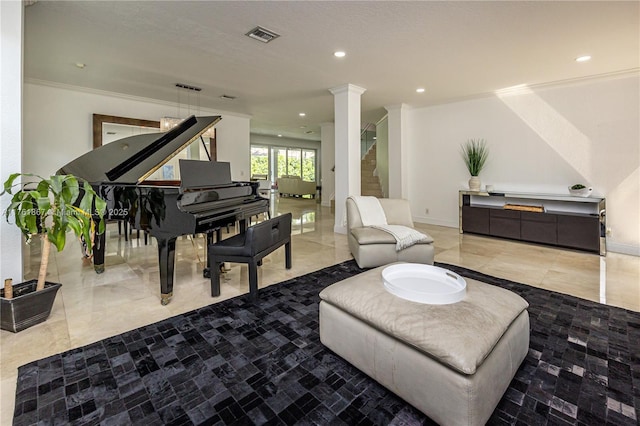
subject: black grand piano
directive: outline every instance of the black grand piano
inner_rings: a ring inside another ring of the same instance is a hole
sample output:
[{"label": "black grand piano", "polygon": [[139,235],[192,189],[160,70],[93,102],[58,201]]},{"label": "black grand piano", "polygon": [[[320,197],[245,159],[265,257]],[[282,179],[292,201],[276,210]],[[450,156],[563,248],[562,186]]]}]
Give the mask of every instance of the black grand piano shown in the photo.
[{"label": "black grand piano", "polygon": [[[90,183],[98,194],[108,202],[104,220],[127,220],[134,229],[148,231],[157,241],[162,305],[168,304],[173,293],[173,282],[176,238],[182,235],[206,233],[208,245],[213,241],[213,231],[239,220],[241,233],[246,229],[246,221],[252,216],[269,211],[269,200],[258,195],[258,183],[231,181],[230,163],[179,159],[180,180],[167,180],[153,179],[165,164],[221,120],[220,116],[202,117],[191,116],[166,133],[142,134],[115,141],[86,153],[61,168],[57,174],[71,174]],[[97,273],[103,273],[106,237],[104,233],[95,237],[93,244],[93,255],[94,267]]]}]

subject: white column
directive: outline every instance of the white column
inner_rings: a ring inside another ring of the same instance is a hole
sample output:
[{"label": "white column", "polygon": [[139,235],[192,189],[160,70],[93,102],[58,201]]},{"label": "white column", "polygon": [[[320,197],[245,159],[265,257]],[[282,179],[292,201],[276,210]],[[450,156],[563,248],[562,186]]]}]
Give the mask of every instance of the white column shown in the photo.
[{"label": "white column", "polygon": [[[22,72],[23,6],[22,1],[16,0],[4,1],[0,2],[0,155],[0,178],[3,184],[10,174],[22,171],[22,88],[23,84]],[[22,234],[15,225],[7,223],[5,216],[0,215],[0,286],[4,286],[4,279],[12,277],[15,284],[23,281],[22,239]],[[5,194],[0,199],[0,212],[4,212],[11,198]]]},{"label": "white column", "polygon": [[334,170],[335,160],[335,127],[334,123],[320,123],[321,133],[321,182],[322,192],[321,205],[327,207],[331,207],[331,199],[335,194],[335,174]]},{"label": "white column", "polygon": [[350,195],[361,195],[360,158],[361,96],[366,89],[350,84],[346,84],[329,90],[334,96],[335,150],[335,213],[334,232],[346,234],[346,219],[345,208],[346,198]]},{"label": "white column", "polygon": [[390,106],[384,107],[388,112],[388,158],[389,180],[389,198],[408,198],[408,177],[409,171],[407,166],[408,162],[407,119],[407,112],[408,106],[404,104]]}]

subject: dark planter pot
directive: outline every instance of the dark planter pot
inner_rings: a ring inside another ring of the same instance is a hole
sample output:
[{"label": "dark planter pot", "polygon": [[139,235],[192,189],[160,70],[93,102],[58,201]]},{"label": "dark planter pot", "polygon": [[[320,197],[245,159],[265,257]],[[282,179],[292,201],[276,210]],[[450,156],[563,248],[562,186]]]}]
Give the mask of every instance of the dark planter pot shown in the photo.
[{"label": "dark planter pot", "polygon": [[13,299],[4,299],[4,290],[0,290],[0,329],[7,330],[13,332],[18,332],[39,323],[43,322],[49,317],[57,292],[62,285],[58,283],[45,282],[45,289],[35,292],[37,280],[32,280],[22,283],[13,285]]}]

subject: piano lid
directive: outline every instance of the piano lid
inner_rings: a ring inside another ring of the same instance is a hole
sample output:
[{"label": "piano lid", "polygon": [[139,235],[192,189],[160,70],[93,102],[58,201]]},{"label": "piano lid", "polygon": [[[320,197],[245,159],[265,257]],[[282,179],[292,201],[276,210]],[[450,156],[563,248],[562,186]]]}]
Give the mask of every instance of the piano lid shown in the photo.
[{"label": "piano lid", "polygon": [[72,161],[58,170],[57,174],[72,174],[92,184],[103,183],[136,184],[143,181],[217,123],[221,120],[221,116],[196,117],[192,115],[166,133],[143,134],[117,140],[90,151]]}]

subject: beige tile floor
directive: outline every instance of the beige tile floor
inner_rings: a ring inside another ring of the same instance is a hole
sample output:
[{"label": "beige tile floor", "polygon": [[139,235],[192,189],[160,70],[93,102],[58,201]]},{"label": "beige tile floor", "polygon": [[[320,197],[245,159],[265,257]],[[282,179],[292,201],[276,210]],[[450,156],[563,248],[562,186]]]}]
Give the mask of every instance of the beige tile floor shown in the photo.
[{"label": "beige tile floor", "polygon": [[[203,239],[179,238],[176,257],[174,295],[167,307],[160,304],[156,245],[147,245],[135,238],[125,243],[114,224],[108,228],[106,273],[96,275],[91,264],[82,261],[78,243],[72,242],[63,252],[52,254],[47,280],[64,283],[55,301],[51,316],[46,322],[16,334],[0,331],[0,425],[11,424],[18,366],[57,353],[94,342],[113,335],[248,292],[247,266],[235,264],[223,279],[220,298],[210,298],[209,281],[202,277],[199,259],[203,260]],[[416,224],[417,228],[430,234],[435,240],[435,261],[459,265],[492,275],[547,289],[633,310],[640,311],[640,258],[612,253],[604,257],[592,254],[458,233],[458,229],[429,225]],[[329,266],[352,258],[347,246],[346,236],[333,233],[334,217],[329,208],[308,199],[275,198],[271,204],[276,212],[293,212],[292,269],[284,269],[284,249],[280,249],[267,257],[259,271],[259,282],[262,287]],[[39,260],[39,248],[32,247],[26,261],[25,279],[36,276]]]}]

